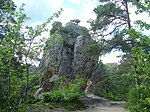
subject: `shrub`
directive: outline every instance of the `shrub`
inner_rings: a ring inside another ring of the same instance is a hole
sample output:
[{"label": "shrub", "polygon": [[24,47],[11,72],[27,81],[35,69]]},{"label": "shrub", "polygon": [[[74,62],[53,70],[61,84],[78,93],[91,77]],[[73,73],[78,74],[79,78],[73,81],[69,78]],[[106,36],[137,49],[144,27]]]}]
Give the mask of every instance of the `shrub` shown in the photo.
[{"label": "shrub", "polygon": [[76,79],[74,82],[74,83],[69,84],[63,87],[64,88],[59,88],[50,92],[44,93],[43,95],[44,99],[42,100],[46,103],[51,102],[73,102],[77,101],[82,97],[84,96],[84,93],[81,89],[83,85],[84,87],[85,82],[84,80],[80,78],[81,79]]},{"label": "shrub", "polygon": [[80,91],[78,87],[77,86],[79,85],[75,84],[70,84],[69,86],[64,88],[64,97],[66,101],[71,101],[69,102],[74,101],[79,99],[81,95],[80,96]]},{"label": "shrub", "polygon": [[64,99],[64,97],[61,90],[56,90],[52,92],[48,92],[43,94],[44,98],[43,100],[45,103],[52,102],[57,102],[65,100]]},{"label": "shrub", "polygon": [[149,112],[150,108],[150,88],[146,88],[146,87],[142,85],[140,86],[139,86],[135,88],[135,87],[130,90],[129,95],[129,99],[130,99],[127,105],[127,109],[128,107],[131,111],[132,112]]}]

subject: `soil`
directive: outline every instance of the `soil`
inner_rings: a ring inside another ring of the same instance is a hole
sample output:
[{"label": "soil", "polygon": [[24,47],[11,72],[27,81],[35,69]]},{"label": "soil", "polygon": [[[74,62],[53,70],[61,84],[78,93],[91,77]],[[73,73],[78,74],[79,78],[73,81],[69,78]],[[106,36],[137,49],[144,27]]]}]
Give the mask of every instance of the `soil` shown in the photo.
[{"label": "soil", "polygon": [[126,110],[121,106],[113,106],[99,105],[95,105],[97,106],[87,108],[86,110],[78,111],[74,111],[77,112],[128,112],[130,111]]},{"label": "soil", "polygon": [[[59,108],[55,109],[51,109],[53,110],[49,109],[41,109],[41,111],[39,112],[128,112],[130,111],[123,108],[123,107],[126,102],[122,101],[110,101],[100,97],[94,95],[90,95],[86,97],[87,98],[80,99],[88,105],[88,106],[85,110],[71,111],[67,111],[64,109],[57,109]],[[34,110],[33,112],[35,112]]]},{"label": "soil", "polygon": [[101,98],[97,96],[93,95],[90,95],[86,98],[82,100],[85,101],[89,106],[86,110],[78,111],[74,111],[77,112],[129,112],[129,111],[123,108],[123,107],[126,102],[122,101],[110,101],[103,98]]}]

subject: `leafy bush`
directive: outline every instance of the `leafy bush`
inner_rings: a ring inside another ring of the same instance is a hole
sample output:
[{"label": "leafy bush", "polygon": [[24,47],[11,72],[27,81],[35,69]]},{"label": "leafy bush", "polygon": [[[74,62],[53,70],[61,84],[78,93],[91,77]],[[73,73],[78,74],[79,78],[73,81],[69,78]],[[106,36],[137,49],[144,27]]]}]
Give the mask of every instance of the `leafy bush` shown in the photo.
[{"label": "leafy bush", "polygon": [[75,80],[74,83],[69,84],[64,86],[63,88],[59,88],[50,92],[45,93],[43,94],[44,98],[43,101],[47,103],[50,102],[73,102],[78,101],[83,95],[84,97],[84,93],[81,89],[83,85],[84,87],[85,82],[84,80],[80,78],[80,79]]},{"label": "leafy bush", "polygon": [[[99,81],[99,96],[106,98],[110,100],[120,101],[124,100],[125,102],[127,99],[128,92],[131,85],[129,80],[128,80],[126,75],[124,74],[122,73],[124,73],[128,70],[127,66],[122,64],[118,65],[117,63],[108,63],[110,64],[105,64],[103,67],[102,65],[104,72],[102,76],[102,80]],[[125,68],[125,70],[122,69]]]},{"label": "leafy bush", "polygon": [[84,103],[79,100],[79,99],[85,95],[83,91],[82,92],[82,87],[86,84],[84,80],[81,78],[76,79],[73,83],[65,82],[63,81],[69,80],[62,77],[63,78],[58,81],[60,81],[59,84],[64,84],[62,85],[64,86],[60,85],[60,87],[59,88],[57,83],[56,86],[54,90],[50,92],[44,93],[43,94],[43,100],[40,102],[49,103],[49,108],[64,108],[68,110],[72,110],[83,109],[87,106]]},{"label": "leafy bush", "polygon": [[61,89],[57,90],[56,90],[52,92],[48,92],[43,94],[44,98],[43,101],[46,103],[53,101],[51,102],[57,102],[65,100],[64,99],[63,93],[62,93]]},{"label": "leafy bush", "polygon": [[81,97],[80,92],[80,91],[77,84],[70,84],[69,86],[64,88],[64,97],[66,101],[71,101],[69,102],[77,100]]},{"label": "leafy bush", "polygon": [[69,86],[64,87],[64,95],[65,101],[74,102],[72,101],[77,101],[82,97],[85,95],[83,91],[82,92],[82,88],[85,84],[85,81],[81,78],[77,79],[74,81],[74,83],[67,85]]},{"label": "leafy bush", "polygon": [[147,87],[140,85],[142,86],[139,86],[135,88],[135,87],[130,90],[129,95],[129,101],[127,105],[126,104],[127,108],[128,108],[132,111],[130,112],[149,112],[150,108],[150,88],[145,88]]}]

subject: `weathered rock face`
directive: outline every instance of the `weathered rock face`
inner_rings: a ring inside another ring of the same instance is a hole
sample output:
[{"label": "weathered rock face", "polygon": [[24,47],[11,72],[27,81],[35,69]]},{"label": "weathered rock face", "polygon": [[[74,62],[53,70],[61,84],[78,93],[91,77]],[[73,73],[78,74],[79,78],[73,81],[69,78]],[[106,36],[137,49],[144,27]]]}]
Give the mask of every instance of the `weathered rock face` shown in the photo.
[{"label": "weathered rock face", "polygon": [[48,45],[49,43],[51,47],[47,47],[44,52],[43,57],[40,64],[39,68],[44,71],[43,77],[41,81],[41,87],[44,89],[41,91],[49,91],[49,87],[45,88],[44,85],[49,84],[49,79],[54,75],[61,76],[59,75],[64,75],[70,77],[74,77],[79,76],[84,78],[87,80],[91,78],[94,74],[97,67],[97,66],[99,54],[100,53],[94,54],[91,51],[92,49],[89,50],[90,46],[91,46],[96,43],[93,39],[92,40],[89,34],[88,35],[88,30],[84,27],[78,26],[77,24],[70,22],[68,23],[63,27],[61,23],[59,22],[55,22],[54,24],[53,22],[53,27],[51,31],[51,37],[47,42]]},{"label": "weathered rock face", "polygon": [[94,69],[97,63],[98,58],[98,54],[97,57],[94,57],[96,56],[89,51],[85,49],[91,46],[90,45],[94,44],[94,42],[90,37],[89,35],[80,35],[82,36],[78,36],[77,39],[77,40],[74,47],[74,56],[73,63],[74,73],[72,74],[77,75],[78,75],[86,79],[89,79],[92,75]]},{"label": "weathered rock face", "polygon": [[56,21],[51,25],[54,27],[58,27],[62,26],[62,23],[58,21]]}]

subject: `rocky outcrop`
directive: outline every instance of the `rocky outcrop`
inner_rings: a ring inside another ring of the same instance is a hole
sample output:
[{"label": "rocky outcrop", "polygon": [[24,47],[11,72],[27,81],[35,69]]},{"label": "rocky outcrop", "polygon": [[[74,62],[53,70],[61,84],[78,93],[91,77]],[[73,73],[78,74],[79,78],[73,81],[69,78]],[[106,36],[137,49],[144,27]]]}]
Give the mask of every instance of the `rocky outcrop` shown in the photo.
[{"label": "rocky outcrop", "polygon": [[50,33],[51,33],[51,36],[46,43],[46,45],[41,62],[39,67],[43,72],[43,77],[41,81],[42,92],[43,91],[49,91],[49,90],[48,86],[46,89],[44,86],[44,84],[50,84],[49,81],[53,75],[55,75],[59,76],[64,75],[71,78],[79,76],[84,78],[87,80],[91,79],[95,73],[96,68],[97,70],[97,66],[99,55],[99,53],[98,52],[94,53],[92,51],[94,50],[91,46],[97,43],[90,37],[90,34],[88,34],[88,30],[84,27],[79,26],[79,25],[72,22],[67,23],[63,28],[62,23],[58,22],[54,22],[52,26],[53,26]]}]

